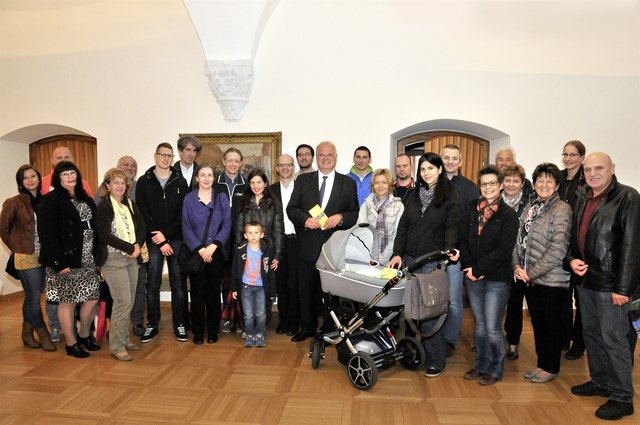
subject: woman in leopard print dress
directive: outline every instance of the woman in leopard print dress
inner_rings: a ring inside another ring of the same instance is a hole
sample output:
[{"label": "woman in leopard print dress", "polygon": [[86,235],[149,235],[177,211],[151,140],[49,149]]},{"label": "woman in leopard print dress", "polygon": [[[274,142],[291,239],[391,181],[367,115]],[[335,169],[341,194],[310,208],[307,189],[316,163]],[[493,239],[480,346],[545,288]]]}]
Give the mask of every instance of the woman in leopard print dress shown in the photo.
[{"label": "woman in leopard print dress", "polygon": [[[82,187],[82,178],[79,170],[72,162],[62,161],[56,166],[52,175],[52,183],[54,190],[43,197],[40,208],[41,219],[37,222],[42,245],[40,261],[46,268],[46,292],[47,300],[59,303],[58,313],[66,343],[66,353],[75,357],[86,357],[90,355],[82,347],[92,352],[101,348],[92,341],[90,334],[90,327],[95,314],[99,296],[99,283],[94,260],[96,205]],[[79,316],[81,325],[76,338],[75,332],[75,304],[81,304]]]}]

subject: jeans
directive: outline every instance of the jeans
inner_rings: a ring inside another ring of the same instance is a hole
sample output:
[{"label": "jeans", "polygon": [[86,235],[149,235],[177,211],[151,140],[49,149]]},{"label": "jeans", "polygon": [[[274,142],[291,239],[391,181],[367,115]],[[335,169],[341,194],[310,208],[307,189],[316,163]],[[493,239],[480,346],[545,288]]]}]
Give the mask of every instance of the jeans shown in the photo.
[{"label": "jeans", "polygon": [[129,344],[129,319],[137,287],[138,273],[139,266],[136,259],[131,259],[123,255],[119,252],[109,252],[107,259],[102,269],[106,281],[109,288],[113,303],[110,321],[109,336],[109,348],[111,353],[114,354],[126,351],[125,345]]},{"label": "jeans", "polygon": [[537,366],[545,371],[554,374],[558,374],[560,367],[560,363],[562,343],[562,336],[563,328],[560,326],[562,314],[561,305],[569,292],[569,288],[552,287],[541,285],[532,285],[527,287],[526,292],[526,298],[534,334],[535,348],[537,356]]},{"label": "jeans", "polygon": [[265,291],[264,287],[248,285],[243,284],[240,292],[245,324],[245,330],[247,337],[252,336],[260,335],[264,336],[266,325],[266,312]]},{"label": "jeans", "polygon": [[[32,269],[18,270],[18,274],[22,283],[25,294],[22,310],[23,316],[23,321],[29,323],[35,328],[43,328],[45,324],[41,308],[41,298],[42,292],[45,286],[44,271],[44,267],[37,267]],[[56,314],[57,317],[57,309]],[[59,321],[58,326],[59,329]]]},{"label": "jeans", "polygon": [[498,379],[502,379],[504,370],[505,346],[501,326],[502,319],[504,315],[512,283],[481,280],[474,282],[466,279],[467,290],[475,324],[475,335],[476,357],[474,367],[481,373],[488,374]]},{"label": "jeans", "polygon": [[182,245],[182,241],[171,241],[169,243],[175,254],[165,257],[156,244],[152,243],[148,244],[149,255],[148,270],[148,282],[147,297],[148,319],[149,325],[157,328],[161,317],[160,306],[160,288],[162,279],[163,265],[166,257],[169,273],[169,279],[171,290],[171,299],[173,328],[184,324],[184,301],[186,296],[178,263],[178,257],[180,249]]},{"label": "jeans", "polygon": [[460,262],[448,265],[446,269],[449,282],[450,302],[447,317],[443,328],[445,342],[455,347],[460,333],[463,317],[463,307],[464,273],[461,268]]},{"label": "jeans", "polygon": [[584,340],[586,349],[591,380],[594,384],[607,389],[612,400],[628,403],[632,402],[634,392],[632,382],[632,366],[629,342],[627,336],[629,329],[629,303],[622,305],[614,305],[612,301],[612,292],[600,292],[577,286],[580,301]]},{"label": "jeans", "polygon": [[59,319],[58,312],[58,308],[59,302],[51,302],[47,300],[45,306],[47,316],[50,329],[61,329],[61,325]]},{"label": "jeans", "polygon": [[[447,361],[446,352],[446,346],[444,334],[444,326],[433,335],[428,338],[422,340],[422,344],[425,350],[425,368],[435,368],[441,371],[445,369]],[[427,320],[421,321],[420,326],[421,333],[428,333],[438,321],[438,317]],[[413,272],[419,274],[430,274],[435,268],[438,263],[431,262],[423,265]],[[404,265],[413,263],[415,258],[408,256],[404,256],[403,261]]]},{"label": "jeans", "polygon": [[148,263],[140,264],[138,271],[137,284],[136,291],[131,312],[131,316],[130,318],[133,325],[144,325],[144,310],[147,293],[147,271]]}]

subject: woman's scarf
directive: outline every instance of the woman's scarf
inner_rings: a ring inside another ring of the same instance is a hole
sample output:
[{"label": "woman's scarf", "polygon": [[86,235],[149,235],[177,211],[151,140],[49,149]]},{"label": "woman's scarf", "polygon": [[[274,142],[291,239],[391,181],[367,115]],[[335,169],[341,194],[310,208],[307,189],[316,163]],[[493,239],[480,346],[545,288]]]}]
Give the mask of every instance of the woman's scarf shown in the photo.
[{"label": "woman's scarf", "polygon": [[116,236],[124,241],[133,244],[135,243],[135,234],[134,225],[130,210],[125,204],[120,205],[111,195],[109,198],[114,211],[114,220],[116,232]]},{"label": "woman's scarf", "polygon": [[538,198],[533,201],[531,206],[527,212],[526,217],[524,220],[524,225],[520,227],[517,239],[517,248],[519,256],[521,259],[522,266],[526,268],[526,263],[525,259],[528,242],[528,235],[533,223],[546,203]]},{"label": "woman's scarf", "polygon": [[428,190],[425,186],[421,185],[419,188],[419,196],[421,203],[422,207],[421,208],[421,212],[424,213],[425,211],[432,202],[434,197],[436,185],[432,185]]},{"label": "woman's scarf", "polygon": [[481,196],[478,201],[477,207],[478,219],[478,235],[481,235],[483,228],[493,215],[497,212],[499,204],[497,198],[494,202],[490,203],[485,198]]},{"label": "woman's scarf", "polygon": [[513,198],[509,198],[504,190],[502,191],[501,196],[504,202],[510,207],[515,210],[522,198],[523,194],[523,190],[521,189],[520,189],[517,195]]},{"label": "woman's scarf", "polygon": [[379,253],[382,254],[384,250],[388,243],[388,238],[387,219],[385,209],[385,207],[392,195],[388,195],[379,200],[374,194],[373,201],[374,199],[374,207],[376,211],[377,215],[377,219],[375,228],[377,233],[379,244]]}]

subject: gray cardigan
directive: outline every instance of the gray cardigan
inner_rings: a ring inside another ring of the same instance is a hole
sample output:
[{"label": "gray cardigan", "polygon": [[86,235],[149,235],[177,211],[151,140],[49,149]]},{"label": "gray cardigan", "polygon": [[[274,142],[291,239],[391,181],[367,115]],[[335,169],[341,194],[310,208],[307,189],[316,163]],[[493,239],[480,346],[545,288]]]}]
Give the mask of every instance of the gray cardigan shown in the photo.
[{"label": "gray cardigan", "polygon": [[[552,287],[568,288],[570,273],[563,269],[563,261],[569,248],[572,212],[570,206],[559,198],[556,192],[546,203],[534,221],[528,234],[528,246],[526,252],[527,273],[530,279],[531,283]],[[522,264],[521,254],[522,250],[518,241],[513,251],[512,262],[513,266]],[[531,200],[526,206],[521,216],[519,234],[523,231],[525,220],[532,205]]]}]

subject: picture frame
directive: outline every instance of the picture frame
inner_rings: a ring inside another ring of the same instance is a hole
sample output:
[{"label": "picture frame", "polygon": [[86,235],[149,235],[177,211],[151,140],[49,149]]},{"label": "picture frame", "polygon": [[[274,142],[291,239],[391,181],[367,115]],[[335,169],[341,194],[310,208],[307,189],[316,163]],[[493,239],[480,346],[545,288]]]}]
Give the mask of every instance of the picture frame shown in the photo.
[{"label": "picture frame", "polygon": [[223,154],[229,147],[234,147],[242,151],[243,163],[240,173],[245,176],[255,168],[262,168],[267,176],[269,184],[273,184],[276,177],[276,167],[277,159],[281,155],[282,137],[282,132],[261,132],[257,133],[187,133],[178,135],[181,137],[189,135],[197,137],[203,147],[196,157],[197,164],[208,163],[213,165],[216,176],[223,172]]}]

